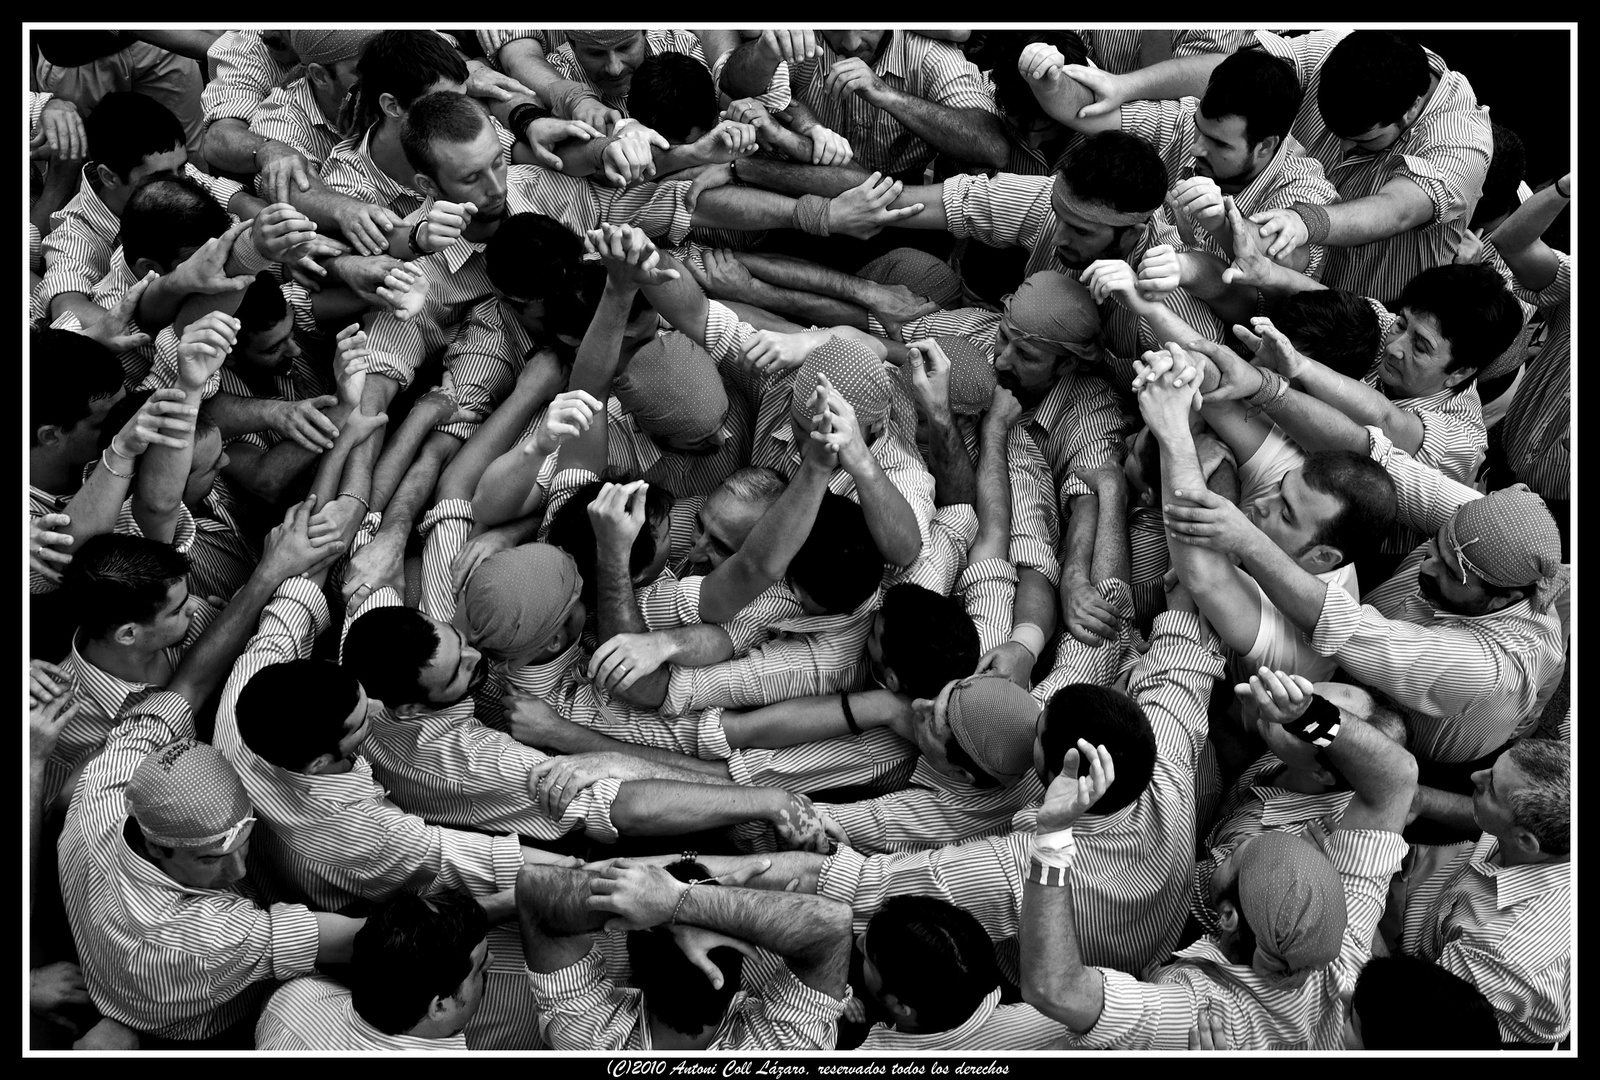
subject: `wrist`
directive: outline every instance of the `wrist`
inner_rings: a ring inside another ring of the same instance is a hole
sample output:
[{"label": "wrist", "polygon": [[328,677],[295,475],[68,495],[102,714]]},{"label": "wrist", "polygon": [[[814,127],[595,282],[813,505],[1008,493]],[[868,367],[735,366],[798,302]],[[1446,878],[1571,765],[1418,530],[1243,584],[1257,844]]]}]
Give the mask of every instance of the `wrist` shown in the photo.
[{"label": "wrist", "polygon": [[1017,644],[1029,654],[1035,663],[1045,646],[1045,635],[1042,628],[1035,623],[1024,622],[1014,626],[1006,645]]},{"label": "wrist", "polygon": [[1306,228],[1306,244],[1320,244],[1327,240],[1331,227],[1330,216],[1326,208],[1318,204],[1296,202],[1290,209],[1301,218]]},{"label": "wrist", "polygon": [[120,434],[112,439],[107,449],[108,453],[114,458],[119,460],[119,463],[125,462],[131,465],[139,455],[121,449],[117,446]]}]

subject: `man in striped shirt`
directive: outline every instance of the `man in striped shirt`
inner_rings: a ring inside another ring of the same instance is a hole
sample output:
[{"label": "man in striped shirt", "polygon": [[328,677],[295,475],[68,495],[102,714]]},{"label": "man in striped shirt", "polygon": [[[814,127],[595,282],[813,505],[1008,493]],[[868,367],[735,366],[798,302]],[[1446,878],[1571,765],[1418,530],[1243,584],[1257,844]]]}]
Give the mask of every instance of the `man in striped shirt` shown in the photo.
[{"label": "man in striped shirt", "polygon": [[200,97],[205,116],[201,151],[214,171],[246,177],[263,171],[269,174],[267,189],[274,202],[288,199],[291,177],[302,190],[310,180],[303,158],[290,146],[261,137],[248,128],[251,117],[260,105],[299,63],[286,30],[227,30],[208,48],[207,57],[210,76]]},{"label": "man in striped shirt", "polygon": [[[341,107],[356,79],[356,63],[363,46],[378,30],[290,30],[290,43],[304,67],[301,77],[271,91],[250,116],[251,131],[260,137],[286,145],[303,157],[312,176],[316,176],[334,145],[345,136]],[[270,172],[257,176],[257,190],[264,195],[271,193],[267,185]]]}]

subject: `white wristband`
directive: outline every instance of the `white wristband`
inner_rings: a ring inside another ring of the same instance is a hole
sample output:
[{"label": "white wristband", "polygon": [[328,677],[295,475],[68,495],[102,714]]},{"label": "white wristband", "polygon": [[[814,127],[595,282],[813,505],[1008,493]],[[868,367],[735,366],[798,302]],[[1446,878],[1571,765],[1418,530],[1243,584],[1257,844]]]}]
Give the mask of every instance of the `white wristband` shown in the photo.
[{"label": "white wristband", "polygon": [[1023,645],[1033,656],[1037,660],[1045,646],[1045,634],[1037,624],[1026,622],[1015,626],[1007,643],[1013,642]]},{"label": "white wristband", "polygon": [[1032,843],[1027,880],[1040,884],[1059,887],[1067,885],[1067,873],[1073,868],[1075,849],[1071,830],[1069,828],[1035,836]]}]

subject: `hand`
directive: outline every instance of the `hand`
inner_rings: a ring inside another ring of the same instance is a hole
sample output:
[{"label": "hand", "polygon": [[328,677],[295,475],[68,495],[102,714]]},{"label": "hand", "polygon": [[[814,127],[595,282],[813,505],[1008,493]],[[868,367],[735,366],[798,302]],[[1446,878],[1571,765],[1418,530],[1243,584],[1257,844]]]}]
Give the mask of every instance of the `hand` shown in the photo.
[{"label": "hand", "polygon": [[437,200],[429,206],[417,235],[417,243],[422,247],[416,254],[423,255],[443,250],[461,238],[463,232],[470,224],[478,209],[473,202],[459,203]]},{"label": "hand", "polygon": [[701,195],[708,190],[730,185],[733,181],[733,174],[730,165],[701,165],[682,170],[675,174],[674,179],[688,179],[691,183],[684,196],[685,208],[692,213],[695,209]]},{"label": "hand", "polygon": [[1181,284],[1182,268],[1178,253],[1172,245],[1163,244],[1149,248],[1139,266],[1138,285],[1145,300],[1154,301],[1161,295],[1175,291]]},{"label": "hand", "polygon": [[635,288],[652,285],[659,285],[679,278],[676,270],[659,268],[661,256],[654,244],[639,228],[623,225],[602,224],[598,229],[588,230],[585,235],[587,250],[600,256],[610,280],[618,285]]},{"label": "hand", "polygon": [[951,362],[938,342],[930,337],[908,343],[907,347],[912,386],[916,396],[919,410],[932,421],[949,423],[951,419],[949,400],[949,383]]},{"label": "hand", "polygon": [[304,156],[288,145],[269,138],[256,153],[256,159],[260,166],[259,172],[269,198],[275,203],[289,202],[293,190],[304,192],[311,190],[312,168]]},{"label": "hand", "polygon": [[465,85],[465,92],[468,96],[494,102],[503,102],[512,100],[514,96],[535,97],[534,92],[516,79],[482,63],[469,64],[469,77]]},{"label": "hand", "polygon": [[840,464],[848,471],[854,472],[870,454],[853,407],[834,387],[825,374],[818,372],[818,387],[826,394],[825,410],[829,427],[826,434],[813,430],[811,437],[825,442],[828,448],[838,455]]},{"label": "hand", "polygon": [[727,108],[719,114],[720,118],[755,127],[759,134],[766,126],[777,123],[759,98],[747,97],[731,101]]},{"label": "hand", "polygon": [[1293,209],[1274,209],[1251,215],[1250,221],[1260,225],[1259,235],[1264,239],[1274,237],[1267,252],[1270,258],[1277,260],[1287,257],[1292,251],[1308,242],[1308,231],[1305,221]]},{"label": "hand", "polygon": [[1298,721],[1309,707],[1315,691],[1313,684],[1302,676],[1278,671],[1262,666],[1256,675],[1252,675],[1247,683],[1236,684],[1234,690],[1237,697],[1253,701],[1257,715],[1271,724],[1282,726]]},{"label": "hand", "polygon": [[618,136],[603,148],[601,155],[601,173],[606,184],[613,187],[622,188],[636,182],[653,178],[656,173],[652,144],[646,141]]},{"label": "hand", "polygon": [[853,151],[848,139],[821,124],[815,124],[806,134],[812,145],[812,164],[822,165],[841,166],[848,164],[853,158]]},{"label": "hand", "polygon": [[858,1025],[865,1024],[867,1020],[866,1008],[859,998],[853,994],[845,1003],[841,1018],[845,1022]]},{"label": "hand", "polygon": [[1237,506],[1223,497],[1202,488],[1194,491],[1174,491],[1176,501],[1163,506],[1164,516],[1170,537],[1184,543],[1236,555],[1242,554],[1254,539],[1262,535]]},{"label": "hand", "polygon": [[564,167],[562,160],[554,153],[555,147],[574,139],[585,141],[603,137],[602,132],[590,124],[575,120],[565,120],[554,117],[542,117],[527,124],[523,133],[527,144],[532,151],[538,164],[555,171],[562,171]]},{"label": "hand", "polygon": [[251,235],[258,252],[271,262],[289,261],[292,250],[317,238],[316,225],[289,203],[279,202],[269,205],[255,215],[251,223]]},{"label": "hand", "polygon": [[1018,71],[1024,78],[1039,81],[1052,76],[1059,76],[1066,65],[1065,57],[1058,48],[1045,42],[1035,42],[1026,45],[1019,56]]},{"label": "hand", "polygon": [[117,353],[143,348],[151,343],[151,335],[137,329],[136,314],[139,301],[152,282],[159,278],[159,273],[153,270],[127,290],[115,306],[83,328],[82,333]]},{"label": "hand", "polygon": [[70,525],[70,516],[60,513],[48,513],[30,521],[30,570],[59,587],[62,581],[60,570],[72,562],[72,555],[55,549],[70,547],[75,539],[69,534],[52,531]]},{"label": "hand", "polygon": [[388,235],[401,221],[384,208],[375,204],[362,203],[353,199],[340,199],[332,213],[334,221],[355,250],[365,255],[379,255],[387,252],[389,245]]},{"label": "hand", "polygon": [[377,297],[394,312],[398,320],[407,321],[422,310],[429,288],[429,278],[416,262],[404,262],[393,267],[383,276],[383,283],[376,291]]},{"label": "hand", "polygon": [[536,449],[547,456],[557,450],[562,444],[589,429],[594,417],[605,408],[594,396],[583,390],[562,392],[552,401],[545,414],[543,423],[531,442]]},{"label": "hand", "polygon": [[1482,261],[1485,249],[1482,229],[1478,230],[1467,229],[1464,234],[1453,259],[1454,264],[1472,265]]},{"label": "hand", "polygon": [[347,605],[359,607],[379,588],[388,586],[403,596],[405,583],[403,558],[405,537],[380,531],[374,538],[351,557],[345,569],[341,592]]},{"label": "hand", "polygon": [[208,295],[226,295],[247,289],[255,280],[254,274],[227,275],[226,265],[235,241],[251,227],[250,221],[236,223],[219,237],[208,240],[172,272],[176,291],[201,293]]},{"label": "hand", "polygon": [[84,1037],[73,1043],[72,1050],[126,1051],[139,1049],[140,1044],[137,1033],[121,1024],[108,1018],[102,1018]]},{"label": "hand", "polygon": [[613,138],[634,140],[662,150],[670,149],[671,143],[654,129],[631,118],[622,118],[612,130]]},{"label": "hand", "polygon": [[856,57],[847,57],[834,63],[824,82],[824,89],[834,97],[842,99],[855,95],[878,108],[883,108],[890,92],[888,87],[873,71],[864,60]]},{"label": "hand", "polygon": [[[307,526],[307,537],[314,543],[333,543],[352,531],[354,526],[366,515],[362,505],[353,499],[335,497],[315,513],[309,520]],[[348,428],[360,414],[354,412],[346,424]]]},{"label": "hand", "polygon": [[300,575],[310,575],[325,569],[342,554],[344,546],[338,536],[323,536],[314,540],[308,534],[309,521],[316,506],[316,495],[311,495],[305,500],[291,506],[285,514],[283,522],[268,534],[258,569],[265,579],[276,583]]},{"label": "hand", "polygon": [[269,429],[305,448],[316,453],[332,448],[339,431],[338,425],[320,410],[338,405],[339,398],[324,395],[314,398],[293,401],[279,400],[267,402],[267,421]]},{"label": "hand", "polygon": [[192,392],[202,390],[212,375],[218,371],[236,343],[240,322],[235,316],[212,310],[188,325],[181,336],[177,351],[177,386]]},{"label": "hand", "polygon": [[30,660],[29,676],[31,702],[36,707],[45,704],[71,692],[72,688],[71,678],[59,665],[35,658]]},{"label": "hand", "polygon": [[507,691],[502,701],[509,732],[517,742],[543,750],[559,753],[564,749],[563,736],[570,727],[577,726],[559,716],[551,706],[542,699],[513,691]]},{"label": "hand", "polygon": [[991,402],[983,420],[984,430],[1008,431],[1020,421],[1023,411],[1020,403],[1012,392],[1005,387],[997,385],[991,397]]},{"label": "hand", "polygon": [[192,431],[199,408],[186,404],[186,392],[177,386],[155,390],[135,415],[128,420],[111,442],[110,448],[113,453],[130,460],[139,457],[151,444],[182,450],[188,445],[187,434]]},{"label": "hand", "polygon": [[733,948],[752,961],[757,958],[757,951],[745,942],[705,928],[679,924],[670,926],[669,930],[679,948],[690,962],[705,975],[714,989],[721,989],[724,980],[721,970],[709,956],[709,952],[720,947]]},{"label": "hand", "polygon": [[807,355],[827,339],[823,332],[804,331],[789,333],[767,330],[759,330],[746,350],[745,357],[762,375],[774,375],[798,367]]},{"label": "hand", "polygon": [[371,364],[372,358],[367,335],[358,323],[352,323],[339,331],[336,338],[336,347],[332,367],[339,396],[329,405],[341,403],[351,408],[359,407],[364,392],[365,378]]},{"label": "hand", "polygon": [[[1170,434],[1189,430],[1189,412],[1199,408],[1201,396],[1198,391],[1199,373],[1185,351],[1175,343],[1168,343],[1166,353],[1172,364],[1165,373],[1152,380],[1146,380],[1138,393],[1139,409],[1153,435]],[[1161,359],[1160,354],[1145,353],[1146,363]]]},{"label": "hand", "polygon": [[1228,1027],[1226,1015],[1221,1006],[1209,1000],[1202,1000],[1197,1004],[1196,1022],[1189,1035],[1188,1046],[1190,1050],[1232,1050],[1228,1035]]},{"label": "hand", "polygon": [[1080,109],[1078,119],[1089,119],[1108,115],[1128,99],[1125,78],[1100,69],[1074,64],[1063,67],[1063,74],[1092,91],[1096,99],[1093,103]]},{"label": "hand", "polygon": [[348,412],[340,429],[340,434],[346,437],[347,443],[352,449],[362,443],[373,434],[386,426],[388,419],[387,413],[368,414],[361,411],[358,407]]},{"label": "hand", "polygon": [[69,686],[62,692],[42,702],[36,697],[30,711],[30,757],[33,765],[41,768],[50,758],[65,727],[79,712],[83,702]]},{"label": "hand", "polygon": [[829,476],[839,465],[839,459],[828,438],[833,433],[832,416],[827,407],[827,399],[824,387],[818,384],[808,404],[811,417],[808,436],[802,455],[802,462],[819,469]]},{"label": "hand", "polygon": [[647,482],[640,480],[625,484],[606,483],[587,509],[595,533],[597,548],[626,555],[646,521],[645,496],[649,486]]},{"label": "hand", "polygon": [[655,775],[648,762],[624,753],[607,751],[551,757],[531,769],[527,781],[529,793],[543,812],[553,820],[560,821],[573,800],[582,792],[599,780],[610,778],[622,780],[649,779]]},{"label": "hand", "polygon": [[573,101],[570,108],[571,119],[584,123],[599,131],[610,134],[615,132],[616,125],[624,119],[620,111],[606,106],[597,97],[586,95]]},{"label": "hand", "polygon": [[[1114,764],[1111,754],[1104,745],[1097,747],[1080,738],[1076,746],[1066,751],[1061,771],[1046,792],[1044,801],[1038,810],[1036,829],[1040,833],[1057,831],[1068,828],[1104,796],[1114,781]],[[1091,764],[1088,776],[1079,777],[1080,758]]]},{"label": "hand", "polygon": [[1091,647],[1097,648],[1117,638],[1123,620],[1114,607],[1100,595],[1097,589],[1085,579],[1073,582],[1063,576],[1061,592],[1063,603],[1064,628],[1078,641]]},{"label": "hand", "polygon": [[453,596],[460,597],[474,572],[483,561],[493,555],[515,546],[510,530],[503,526],[496,526],[469,538],[451,563],[451,591]]},{"label": "hand", "polygon": [[900,329],[905,324],[940,310],[940,305],[926,297],[913,293],[906,285],[877,285],[867,306],[869,311],[877,317],[891,340],[900,340]]},{"label": "hand", "polygon": [[1036,662],[1034,655],[1021,642],[1006,642],[982,654],[974,674],[992,673],[1006,678],[1024,689],[1031,690],[1031,671]]},{"label": "hand", "polygon": [[769,59],[793,65],[814,59],[820,51],[816,39],[815,32],[809,29],[787,30],[766,29],[762,31],[759,39],[759,47]]},{"label": "hand", "polygon": [[622,633],[613,636],[599,647],[591,659],[586,673],[592,682],[611,693],[626,692],[642,678],[653,673],[669,660],[670,649],[664,635],[653,633]]},{"label": "hand", "polygon": [[711,130],[694,143],[692,149],[700,160],[707,163],[728,163],[755,152],[759,149],[756,129],[753,125],[722,119]]},{"label": "hand", "polygon": [[691,272],[707,296],[716,299],[754,302],[756,286],[755,280],[744,265],[730,252],[719,249],[709,248],[702,251],[704,270],[698,274]]},{"label": "hand", "polygon": [[1234,325],[1233,332],[1252,351],[1254,363],[1274,371],[1290,379],[1299,378],[1309,366],[1310,360],[1298,351],[1285,335],[1266,317],[1253,317],[1251,321],[1251,331],[1240,325]]},{"label": "hand", "polygon": [[802,850],[825,854],[831,851],[830,836],[827,826],[832,823],[817,811],[809,798],[803,795],[785,792],[779,792],[786,800],[775,812],[771,820],[780,848],[784,850]]},{"label": "hand", "polygon": [[62,1006],[70,1004],[89,1004],[90,1000],[84,979],[77,964],[62,960],[44,967],[34,968],[30,971],[30,1011],[40,1013],[54,1012]]},{"label": "hand", "polygon": [[1094,262],[1080,274],[1080,281],[1088,290],[1096,303],[1102,303],[1109,297],[1113,297],[1124,306],[1137,313],[1150,301],[1147,295],[1141,292],[1138,280],[1131,266],[1123,260],[1102,259]]},{"label": "hand", "polygon": [[606,923],[606,930],[645,930],[669,921],[681,895],[690,886],[675,879],[663,867],[619,857],[589,880],[590,894],[586,905],[589,910],[610,912],[620,917]]},{"label": "hand", "polygon": [[[1198,386],[1208,401],[1239,400],[1253,395],[1261,389],[1263,376],[1259,368],[1247,362],[1233,349],[1212,341],[1198,339],[1187,344],[1191,359],[1202,363],[1202,377]],[[1241,328],[1235,327],[1236,336]]]},{"label": "hand", "polygon": [[1192,222],[1213,234],[1227,227],[1225,198],[1217,182],[1211,177],[1196,175],[1174,185],[1168,197],[1172,207]]},{"label": "hand", "polygon": [[860,239],[869,239],[890,224],[917,215],[925,206],[919,202],[899,209],[888,208],[901,193],[903,186],[900,182],[875,171],[861,184],[842,193],[830,200],[828,211],[828,225],[831,233],[850,236]]},{"label": "hand", "polygon": [[33,136],[31,158],[66,163],[80,163],[87,157],[89,149],[84,124],[74,103],[63,98],[55,97],[46,103],[41,114],[38,132]]},{"label": "hand", "polygon": [[[1238,283],[1260,287],[1269,283],[1275,266],[1261,231],[1247,224],[1231,196],[1225,199],[1225,213],[1233,241],[1233,263],[1221,274],[1224,284]],[[1274,211],[1274,213],[1287,213],[1299,221],[1298,215],[1284,211]]]},{"label": "hand", "polygon": [[1097,494],[1103,491],[1109,491],[1126,485],[1126,477],[1119,460],[1112,460],[1098,466],[1074,468],[1071,474]]}]

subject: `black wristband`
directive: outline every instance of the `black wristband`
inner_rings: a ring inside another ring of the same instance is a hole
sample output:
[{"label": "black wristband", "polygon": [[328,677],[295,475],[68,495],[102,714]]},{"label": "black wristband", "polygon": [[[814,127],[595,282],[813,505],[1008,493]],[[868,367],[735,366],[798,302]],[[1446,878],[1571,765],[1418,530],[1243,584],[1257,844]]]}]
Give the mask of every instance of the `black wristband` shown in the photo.
[{"label": "black wristband", "polygon": [[1321,696],[1313,694],[1307,709],[1299,720],[1284,725],[1285,730],[1307,743],[1322,748],[1330,746],[1340,733],[1341,723],[1339,710],[1334,704]]},{"label": "black wristband", "polygon": [[854,717],[848,699],[848,691],[841,691],[840,696],[841,705],[846,723],[851,733],[858,735],[863,732]]},{"label": "black wristband", "polygon": [[419,231],[422,226],[427,220],[425,215],[413,225],[408,234],[408,244],[414,254],[418,256],[432,254],[420,245]]},{"label": "black wristband", "polygon": [[517,139],[524,142],[528,141],[525,131],[527,125],[533,121],[553,117],[553,112],[533,102],[525,102],[514,107],[508,117],[508,125]]}]

